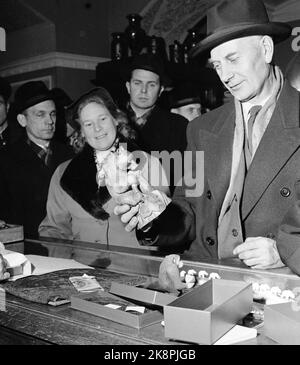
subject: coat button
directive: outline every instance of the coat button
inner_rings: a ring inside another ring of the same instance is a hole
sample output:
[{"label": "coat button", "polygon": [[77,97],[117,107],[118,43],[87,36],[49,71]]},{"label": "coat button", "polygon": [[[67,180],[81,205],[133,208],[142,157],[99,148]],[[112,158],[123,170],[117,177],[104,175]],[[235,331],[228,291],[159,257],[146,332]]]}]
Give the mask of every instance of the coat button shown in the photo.
[{"label": "coat button", "polygon": [[239,236],[237,235],[239,234],[237,229],[232,229],[232,235],[235,237]]},{"label": "coat button", "polygon": [[206,243],[210,246],[212,246],[216,243],[215,242],[211,237],[207,237],[206,239]]},{"label": "coat button", "polygon": [[280,190],[280,194],[284,197],[289,197],[291,193],[290,189],[285,187]]},{"label": "coat button", "polygon": [[206,197],[210,200],[212,196],[212,194],[210,190],[208,190],[206,194]]}]

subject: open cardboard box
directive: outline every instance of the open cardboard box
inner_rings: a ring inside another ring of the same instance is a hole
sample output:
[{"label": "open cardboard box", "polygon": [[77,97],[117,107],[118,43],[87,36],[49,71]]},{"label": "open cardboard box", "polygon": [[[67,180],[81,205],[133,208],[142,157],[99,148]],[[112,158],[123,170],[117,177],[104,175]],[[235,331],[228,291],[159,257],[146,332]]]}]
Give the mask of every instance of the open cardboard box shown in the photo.
[{"label": "open cardboard box", "polygon": [[134,304],[117,297],[109,293],[101,291],[91,293],[81,293],[77,295],[71,296],[71,308],[75,309],[107,319],[122,324],[139,329],[162,321],[163,315],[159,310],[149,310],[147,308],[145,313],[139,313],[126,311],[123,309],[114,309],[106,305],[120,305],[123,307],[134,306]]},{"label": "open cardboard box", "polygon": [[0,242],[5,243],[16,242],[25,240],[24,239],[24,237],[23,226],[19,225],[13,225],[7,224],[7,228],[0,229]]},{"label": "open cardboard box", "polygon": [[177,297],[175,294],[165,293],[156,290],[127,285],[121,284],[114,282],[111,283],[110,293],[126,298],[135,302],[142,303],[151,306],[155,306],[162,307],[174,301]]},{"label": "open cardboard box", "polygon": [[164,307],[165,336],[170,339],[201,344],[212,344],[216,341],[232,328],[237,322],[248,314],[251,310],[253,300],[252,285],[241,281],[225,280],[220,279],[218,280],[210,280],[178,298]]},{"label": "open cardboard box", "polygon": [[300,303],[294,302],[283,303],[264,306],[264,334],[280,344],[285,345],[300,345]]}]

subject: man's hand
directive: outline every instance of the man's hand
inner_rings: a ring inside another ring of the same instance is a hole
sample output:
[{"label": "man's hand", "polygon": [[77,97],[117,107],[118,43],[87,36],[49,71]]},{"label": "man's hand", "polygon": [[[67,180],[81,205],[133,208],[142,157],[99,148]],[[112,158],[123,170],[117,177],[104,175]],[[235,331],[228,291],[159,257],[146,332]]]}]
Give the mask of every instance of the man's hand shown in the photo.
[{"label": "man's hand", "polygon": [[233,254],[238,256],[246,265],[254,269],[265,269],[276,268],[285,266],[282,262],[279,255],[275,241],[271,239],[263,237],[249,237],[241,244],[234,249]]},{"label": "man's hand", "polygon": [[133,231],[136,227],[138,223],[138,219],[136,216],[139,210],[139,205],[133,207],[127,204],[122,204],[124,205],[118,205],[114,208],[114,212],[115,214],[120,216],[121,221],[126,225],[125,228],[126,231],[129,232]]},{"label": "man's hand", "polygon": [[[125,192],[124,194],[120,194],[119,198],[117,202],[118,205],[114,208],[114,213],[119,216],[122,222],[126,225],[124,229],[128,232],[132,231],[137,227],[138,223],[138,219],[136,216],[139,210],[139,204],[134,200],[128,200],[128,195],[127,197]],[[138,185],[141,193],[145,194],[149,193],[153,190],[149,183],[140,174],[138,177]],[[133,184],[132,188],[137,194],[138,190],[137,185]],[[122,196],[126,197],[124,200]]]},{"label": "man's hand", "polygon": [[160,265],[159,272],[159,283],[162,288],[170,292],[174,292],[176,293],[180,290],[186,288],[186,284],[181,281],[179,270],[184,264],[180,261],[180,256],[178,255],[172,254],[165,257]]},{"label": "man's hand", "polygon": [[3,257],[1,253],[0,256],[0,281],[2,281],[7,280],[10,276],[10,274],[6,271],[7,263],[5,259]]}]

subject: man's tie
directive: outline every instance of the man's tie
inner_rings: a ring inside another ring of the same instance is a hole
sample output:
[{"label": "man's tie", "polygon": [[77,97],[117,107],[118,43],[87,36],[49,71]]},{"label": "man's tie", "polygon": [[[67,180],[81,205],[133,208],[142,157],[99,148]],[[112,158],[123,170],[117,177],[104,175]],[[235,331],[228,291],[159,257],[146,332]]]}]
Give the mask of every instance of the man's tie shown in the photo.
[{"label": "man's tie", "polygon": [[45,149],[41,148],[38,154],[38,155],[45,164],[47,166],[48,166],[50,162],[50,158],[52,153],[51,149],[48,147]]},{"label": "man's tie", "polygon": [[248,139],[245,140],[245,154],[247,169],[249,168],[252,159],[253,151],[252,135],[253,133],[253,126],[258,113],[261,110],[262,106],[258,105],[254,105],[256,106],[251,107],[249,111],[249,118],[247,123],[248,127]]}]

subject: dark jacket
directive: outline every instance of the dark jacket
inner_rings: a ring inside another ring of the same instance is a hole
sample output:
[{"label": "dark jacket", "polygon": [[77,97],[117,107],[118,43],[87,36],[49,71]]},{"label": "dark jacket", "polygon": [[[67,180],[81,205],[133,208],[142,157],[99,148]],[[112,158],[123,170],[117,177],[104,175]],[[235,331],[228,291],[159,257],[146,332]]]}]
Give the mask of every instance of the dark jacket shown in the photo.
[{"label": "dark jacket", "polygon": [[[146,124],[141,128],[134,126],[133,121],[131,124],[137,133],[136,144],[144,151],[150,154],[154,151],[160,152],[165,151],[171,153],[174,151],[179,151],[182,156],[186,148],[186,130],[188,122],[184,117],[170,112],[156,106],[148,116]],[[176,181],[174,183],[174,169],[172,165],[169,173],[168,163],[162,160],[162,164],[166,172],[168,177],[170,177],[169,182],[171,194],[173,193],[175,187]],[[130,120],[130,115],[128,115],[128,116]]]},{"label": "dark jacket", "polygon": [[46,204],[50,180],[52,175],[59,164],[73,157],[73,152],[66,146],[54,141],[51,142],[52,155],[50,165],[46,166],[33,150],[27,143],[25,137],[8,146],[0,151],[0,218],[9,223],[23,225],[25,237],[30,237],[34,238],[38,237],[38,226],[46,214]]},{"label": "dark jacket", "polygon": [[[202,191],[195,197],[186,197],[187,191],[192,190],[190,186],[179,187],[175,191],[173,202],[168,207],[158,220],[158,229],[160,233],[159,245],[168,246],[185,245],[186,257],[193,260],[199,260],[205,258],[218,258],[218,246],[217,235],[218,219],[222,205],[230,180],[233,139],[234,135],[235,113],[234,103],[231,102],[190,122],[187,130],[188,150],[197,151],[204,151],[204,175],[200,174],[199,186]],[[295,188],[295,184],[300,181],[300,146],[299,93],[286,82],[285,82],[272,117],[259,145],[245,179],[241,213],[244,238],[261,236],[272,238],[277,241],[279,228],[285,215],[297,198]],[[290,243],[286,237],[285,241],[281,239],[277,243],[282,260],[288,265],[290,252],[280,247],[289,247]],[[199,162],[197,168],[202,167]]]}]

